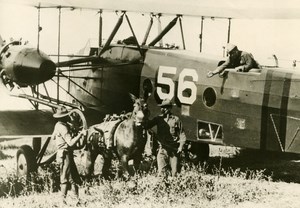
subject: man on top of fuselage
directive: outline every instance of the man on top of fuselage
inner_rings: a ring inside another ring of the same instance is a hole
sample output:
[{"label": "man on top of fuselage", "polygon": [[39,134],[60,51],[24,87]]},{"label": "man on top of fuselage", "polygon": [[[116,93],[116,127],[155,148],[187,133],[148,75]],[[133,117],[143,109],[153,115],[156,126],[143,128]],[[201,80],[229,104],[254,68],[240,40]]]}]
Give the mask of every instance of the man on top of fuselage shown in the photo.
[{"label": "man on top of fuselage", "polygon": [[238,72],[247,72],[253,68],[257,68],[260,69],[261,67],[252,55],[253,54],[244,51],[240,51],[237,47],[237,46],[230,43],[228,43],[227,46],[227,52],[229,55],[228,59],[221,65],[217,67],[214,71],[209,71],[207,75],[208,78],[221,73],[227,68],[233,68]]}]

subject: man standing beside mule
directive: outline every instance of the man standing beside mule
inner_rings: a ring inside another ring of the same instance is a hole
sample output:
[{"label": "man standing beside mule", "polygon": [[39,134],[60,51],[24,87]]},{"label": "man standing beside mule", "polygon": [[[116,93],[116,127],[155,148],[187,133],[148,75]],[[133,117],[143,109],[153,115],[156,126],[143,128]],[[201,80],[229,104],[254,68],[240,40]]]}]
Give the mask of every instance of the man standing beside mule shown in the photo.
[{"label": "man standing beside mule", "polygon": [[166,176],[167,166],[170,165],[171,169],[172,176],[176,176],[179,170],[180,164],[180,156],[184,145],[186,141],[186,136],[184,132],[181,120],[176,116],[171,113],[172,103],[170,99],[166,99],[162,101],[163,102],[157,106],[161,106],[161,114],[153,118],[152,120],[148,121],[147,127],[150,128],[157,126],[157,138],[159,145],[157,156],[158,174],[160,176]]},{"label": "man standing beside mule", "polygon": [[73,151],[75,145],[81,137],[86,135],[86,129],[80,132],[73,139],[70,126],[69,121],[70,123],[69,112],[64,106],[56,110],[58,111],[52,116],[58,120],[55,126],[52,134],[52,138],[56,140],[57,150],[56,160],[59,165],[60,169],[60,178],[61,190],[63,199],[63,203],[66,204],[66,201],[65,201],[69,187],[67,186],[71,185],[75,195],[77,199],[77,204],[79,204],[79,191],[77,186],[81,184],[81,180],[74,160]]}]

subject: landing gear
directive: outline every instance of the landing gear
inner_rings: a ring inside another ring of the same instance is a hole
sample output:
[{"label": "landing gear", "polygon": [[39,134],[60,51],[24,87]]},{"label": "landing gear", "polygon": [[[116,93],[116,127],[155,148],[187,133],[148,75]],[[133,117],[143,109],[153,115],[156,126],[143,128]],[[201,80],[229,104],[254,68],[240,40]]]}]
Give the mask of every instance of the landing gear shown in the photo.
[{"label": "landing gear", "polygon": [[[49,136],[45,141],[42,147],[42,142],[40,137],[33,137],[32,148],[28,145],[22,145],[18,150],[16,155],[17,161],[17,177],[26,177],[27,179],[31,179],[30,177],[31,173],[37,172],[37,169],[45,164],[49,164],[55,160],[56,156],[56,151],[51,155],[45,159],[43,159],[51,139]],[[73,109],[70,113],[70,127],[72,131],[73,136],[75,136],[82,130],[87,129],[87,123],[83,113],[77,109]],[[75,149],[82,149],[86,144],[86,137],[82,137],[76,145]]]},{"label": "landing gear", "polygon": [[200,163],[200,162],[204,162],[208,160],[209,158],[209,154],[210,150],[209,148],[209,144],[205,143],[193,142],[192,141],[188,143],[187,146],[186,154],[185,154],[188,160],[192,162],[192,163],[196,165]]},{"label": "landing gear", "polygon": [[34,137],[32,141],[32,144],[33,150],[36,156],[37,154],[38,156],[38,152],[39,153],[41,149],[42,139],[41,137]]},{"label": "landing gear", "polygon": [[36,155],[33,150],[29,145],[22,145],[17,152],[16,156],[17,158],[17,176],[20,177],[25,176],[27,179],[30,178],[30,174],[37,171],[37,165],[35,155]]},{"label": "landing gear", "polygon": [[[80,131],[88,129],[87,128],[87,122],[84,115],[81,111],[77,109],[73,109],[70,113],[71,127],[72,133],[73,131],[74,136],[78,134]],[[87,137],[85,136],[80,139],[76,145],[75,149],[81,149],[86,145],[87,141]]]}]

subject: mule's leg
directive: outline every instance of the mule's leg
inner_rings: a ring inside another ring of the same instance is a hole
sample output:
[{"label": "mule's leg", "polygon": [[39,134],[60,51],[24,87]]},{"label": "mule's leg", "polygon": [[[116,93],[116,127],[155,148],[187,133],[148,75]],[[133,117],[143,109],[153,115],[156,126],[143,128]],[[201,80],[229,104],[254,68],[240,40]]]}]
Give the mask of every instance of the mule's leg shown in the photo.
[{"label": "mule's leg", "polygon": [[139,167],[141,163],[142,159],[142,157],[140,156],[136,156],[134,159],[134,167],[135,171],[139,169],[141,168]]},{"label": "mule's leg", "polygon": [[111,166],[111,158],[104,158],[104,161],[102,170],[102,174],[105,179],[110,179],[110,172],[109,170]]},{"label": "mule's leg", "polygon": [[[85,151],[86,155],[86,164],[85,173],[87,181],[91,182],[92,176],[94,172],[94,169],[95,161],[98,155],[95,150],[91,149],[91,147],[87,146],[87,150]],[[85,193],[90,195],[91,194],[89,190],[89,186],[87,186],[85,190]]]},{"label": "mule's leg", "polygon": [[109,152],[102,155],[103,156],[103,160],[102,175],[105,179],[110,179],[110,168],[111,166],[112,154],[110,150]]},{"label": "mule's leg", "polygon": [[130,169],[128,164],[129,158],[128,160],[128,155],[124,155],[120,158],[121,168],[121,173],[120,171],[119,175],[123,175],[124,177],[127,173],[131,176],[134,175],[134,170]]},{"label": "mule's leg", "polygon": [[144,165],[142,165],[143,156],[143,152],[139,150],[133,157],[134,159],[134,168],[135,172],[139,170],[144,171],[146,171],[146,168],[145,170]]},{"label": "mule's leg", "polygon": [[94,167],[95,161],[98,155],[95,150],[88,149],[86,152],[86,168],[85,173],[87,177],[91,177],[94,172]]}]

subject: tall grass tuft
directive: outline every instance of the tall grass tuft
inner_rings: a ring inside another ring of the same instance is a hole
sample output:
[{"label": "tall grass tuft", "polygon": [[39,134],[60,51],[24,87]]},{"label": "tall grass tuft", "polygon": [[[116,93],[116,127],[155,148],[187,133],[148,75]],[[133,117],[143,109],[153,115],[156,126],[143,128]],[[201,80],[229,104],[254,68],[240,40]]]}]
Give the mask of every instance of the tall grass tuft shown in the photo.
[{"label": "tall grass tuft", "polygon": [[[272,194],[267,187],[260,184],[264,183],[267,184],[270,178],[264,174],[264,171],[250,171],[243,172],[238,169],[236,170],[231,169],[227,171],[221,168],[221,165],[216,169],[214,174],[207,173],[208,166],[205,164],[198,166],[193,166],[187,165],[183,167],[181,172],[175,177],[167,176],[162,178],[157,176],[155,171],[143,172],[127,179],[115,178],[108,180],[98,177],[88,181],[86,180],[80,188],[81,192],[80,197],[85,201],[84,206],[87,207],[180,207],[202,207],[206,206],[211,207],[228,207],[249,201],[253,202],[259,201],[266,195]],[[0,180],[0,190],[6,190],[0,192],[0,196],[8,198],[17,196],[22,201],[21,196],[36,196],[37,193],[46,195],[48,198],[54,192],[59,191],[59,172],[57,166],[51,165],[45,168],[36,175],[31,175],[33,180],[27,181],[23,178],[9,177]],[[43,201],[30,204],[30,207],[43,207]]]},{"label": "tall grass tuft", "polygon": [[9,143],[2,142],[1,144],[0,142],[0,150],[6,150],[17,149],[20,147],[18,145]]},{"label": "tall grass tuft", "polygon": [[0,197],[9,197],[16,196],[20,195],[24,188],[26,183],[24,180],[24,178],[17,178],[16,175],[10,175],[5,178],[0,177]]},{"label": "tall grass tuft", "polygon": [[[247,201],[259,201],[264,195],[269,194],[268,190],[262,187],[260,183],[268,177],[261,177],[262,172],[258,172],[257,176],[250,180],[245,178],[245,175],[241,173],[235,173],[235,181],[230,180],[226,177],[217,175],[206,174],[204,167],[195,167],[183,171],[176,177],[157,178],[156,174],[151,173],[146,176],[142,175],[137,175],[129,180],[126,181],[118,179],[110,181],[102,181],[99,186],[93,186],[91,195],[103,196],[98,199],[104,207],[108,207],[124,205],[136,205],[145,206],[145,204],[149,204],[167,207],[172,207],[184,204],[187,207],[197,206],[201,203],[209,203],[213,202],[217,204],[219,203],[223,205],[238,204]],[[227,173],[225,174],[229,175],[232,173]]]},{"label": "tall grass tuft", "polygon": [[11,158],[13,157],[5,154],[0,150],[0,160],[9,159],[7,158]]},{"label": "tall grass tuft", "polygon": [[58,191],[60,187],[59,178],[59,171],[57,166],[53,164],[49,164],[51,165],[46,166],[37,173],[31,173],[30,178],[22,177],[17,177],[14,173],[4,178],[0,178],[0,197],[14,197],[22,195],[29,195],[35,193],[47,192],[50,193]]}]

